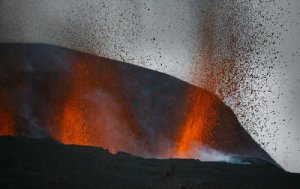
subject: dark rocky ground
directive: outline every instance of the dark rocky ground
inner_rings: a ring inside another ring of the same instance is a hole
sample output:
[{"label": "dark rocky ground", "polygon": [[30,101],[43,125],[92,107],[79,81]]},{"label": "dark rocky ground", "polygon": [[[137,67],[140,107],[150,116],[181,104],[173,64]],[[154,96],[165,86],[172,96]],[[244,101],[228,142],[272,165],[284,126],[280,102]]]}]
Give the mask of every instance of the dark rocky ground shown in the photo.
[{"label": "dark rocky ground", "polygon": [[243,159],[252,164],[232,164],[220,162],[202,162],[197,160],[187,159],[166,159],[162,160],[156,159],[146,159],[123,153],[119,153],[114,155],[101,148],[84,146],[69,145],[65,145],[50,139],[34,139],[22,137],[0,137],[0,188],[68,188],[72,189],[81,188],[182,188],[204,188],[208,189],[221,188],[273,188],[289,188],[293,189],[300,188],[300,175],[286,172],[282,169],[258,159]]}]

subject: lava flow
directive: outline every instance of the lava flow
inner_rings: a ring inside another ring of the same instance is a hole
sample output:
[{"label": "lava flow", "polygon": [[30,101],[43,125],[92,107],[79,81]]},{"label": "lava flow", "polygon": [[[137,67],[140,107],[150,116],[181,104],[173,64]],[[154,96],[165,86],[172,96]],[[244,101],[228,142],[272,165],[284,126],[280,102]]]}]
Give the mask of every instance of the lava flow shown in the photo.
[{"label": "lava flow", "polygon": [[[135,133],[133,125],[126,114],[126,109],[117,103],[118,99],[111,96],[109,90],[118,90],[117,78],[109,77],[109,80],[103,81],[103,78],[107,78],[105,73],[97,71],[97,65],[81,62],[74,65],[73,84],[69,96],[64,104],[62,116],[60,120],[58,132],[54,137],[62,142],[66,144],[72,144],[96,146],[104,147],[114,153],[120,150],[134,152],[135,145],[134,141],[135,137]],[[112,85],[117,87],[107,88],[106,85]],[[103,88],[99,88],[101,84]]]},{"label": "lava flow", "polygon": [[15,135],[16,132],[15,132],[12,116],[7,112],[0,107],[0,136],[3,135]]},{"label": "lava flow", "polygon": [[8,109],[4,106],[4,98],[0,96],[0,129],[0,136],[3,135],[15,135],[16,133],[14,125],[14,123],[12,115]]},{"label": "lava flow", "polygon": [[97,141],[93,141],[92,135],[100,132],[97,127],[91,127],[94,125],[89,125],[86,119],[86,116],[89,105],[86,101],[83,101],[84,95],[83,91],[88,91],[93,83],[89,76],[89,71],[85,64],[76,64],[74,74],[74,78],[73,87],[71,90],[69,98],[65,102],[63,110],[63,115],[61,119],[60,128],[58,132],[58,139],[62,142],[68,144],[92,145],[96,146],[102,144]]},{"label": "lava flow", "polygon": [[177,141],[176,156],[182,158],[191,158],[199,156],[198,153],[196,156],[197,150],[195,149],[202,145],[207,145],[207,139],[209,138],[210,130],[216,123],[217,116],[213,106],[216,102],[215,98],[210,97],[203,93],[198,93],[193,91],[189,94],[190,102],[190,106],[187,111],[184,123],[179,130],[179,135]]}]

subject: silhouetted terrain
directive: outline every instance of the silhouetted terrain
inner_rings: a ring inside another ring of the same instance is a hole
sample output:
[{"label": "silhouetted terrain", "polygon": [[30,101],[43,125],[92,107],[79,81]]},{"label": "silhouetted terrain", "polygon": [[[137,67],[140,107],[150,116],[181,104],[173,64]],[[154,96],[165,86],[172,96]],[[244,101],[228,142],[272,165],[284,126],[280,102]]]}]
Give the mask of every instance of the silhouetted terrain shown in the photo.
[{"label": "silhouetted terrain", "polygon": [[202,162],[198,160],[186,159],[166,159],[162,160],[156,159],[145,159],[121,152],[113,155],[106,150],[96,147],[69,145],[64,145],[49,139],[33,139],[21,137],[0,137],[0,188],[62,188],[66,189],[99,188],[185,188],[211,189],[220,188],[232,189],[239,188],[248,188],[293,189],[300,188],[300,175],[289,173],[267,162],[257,159],[247,159],[248,164],[231,164],[220,162]]}]

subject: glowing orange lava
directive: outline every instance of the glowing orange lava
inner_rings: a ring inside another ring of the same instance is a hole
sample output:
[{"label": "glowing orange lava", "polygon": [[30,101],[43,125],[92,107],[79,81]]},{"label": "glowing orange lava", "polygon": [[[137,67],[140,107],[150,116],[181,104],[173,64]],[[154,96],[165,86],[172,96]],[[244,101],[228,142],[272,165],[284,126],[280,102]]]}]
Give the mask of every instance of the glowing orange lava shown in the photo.
[{"label": "glowing orange lava", "polygon": [[182,158],[191,158],[197,156],[193,153],[195,153],[194,148],[202,145],[203,144],[207,144],[207,140],[209,139],[210,130],[214,125],[216,121],[217,116],[213,106],[216,101],[216,99],[207,95],[208,94],[202,93],[192,92],[189,97],[191,98],[189,104],[189,108],[186,114],[185,120],[183,125],[179,131],[179,135],[177,139],[177,143],[176,156]]},{"label": "glowing orange lava", "polygon": [[[137,130],[132,121],[128,108],[125,103],[119,102],[123,99],[118,99],[110,94],[110,90],[118,90],[119,84],[115,77],[104,71],[99,69],[96,64],[82,63],[75,64],[73,74],[73,84],[69,96],[64,104],[63,112],[58,125],[59,125],[58,132],[53,136],[63,143],[68,144],[73,144],[95,146],[106,148],[114,153],[120,150],[130,152],[134,152],[135,148],[135,140]],[[116,92],[116,94],[122,94],[122,92]]]},{"label": "glowing orange lava", "polygon": [[91,74],[89,67],[85,64],[75,64],[74,68],[73,81],[73,85],[69,97],[66,101],[64,105],[61,121],[59,125],[59,129],[57,138],[62,142],[66,144],[72,144],[89,145],[96,146],[100,143],[93,141],[92,136],[98,131],[94,129],[96,128],[92,128],[91,129],[92,125],[88,125],[88,120],[86,119],[89,107],[89,103],[86,101],[84,101],[85,96],[83,95],[88,91],[89,91],[94,82],[91,78],[90,74]]},{"label": "glowing orange lava", "polygon": [[2,107],[1,108],[1,103],[0,106],[0,135],[15,135],[16,132],[15,132],[13,119],[11,115],[8,111],[4,111],[6,110]]}]

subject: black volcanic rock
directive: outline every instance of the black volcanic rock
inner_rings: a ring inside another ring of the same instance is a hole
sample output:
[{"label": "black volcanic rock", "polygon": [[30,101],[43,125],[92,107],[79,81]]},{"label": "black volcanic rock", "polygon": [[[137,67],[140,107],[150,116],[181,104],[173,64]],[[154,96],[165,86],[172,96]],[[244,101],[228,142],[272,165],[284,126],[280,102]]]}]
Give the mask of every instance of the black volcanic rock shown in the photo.
[{"label": "black volcanic rock", "polygon": [[[193,103],[188,95],[190,91],[200,96],[203,103],[212,98],[216,102],[214,106],[210,107],[212,111],[216,112],[217,122],[209,133],[203,139],[206,146],[228,153],[243,156],[255,157],[275,163],[272,159],[251,137],[240,124],[232,110],[223,103],[214,95],[200,88],[191,85],[168,75],[129,64],[100,57],[56,46],[40,44],[0,44],[0,108],[12,113],[16,135],[28,136],[42,138],[51,138],[62,129],[56,124],[62,116],[63,106],[73,93],[74,84],[73,80],[77,77],[76,66],[81,66],[83,72],[88,68],[89,72],[84,74],[93,76],[93,82],[85,81],[80,77],[79,81],[83,80],[82,88],[97,89],[97,95],[104,99],[102,103],[110,100],[106,96],[112,97],[114,102],[121,110],[115,114],[120,114],[119,125],[130,125],[133,134],[125,140],[117,141],[120,146],[133,139],[132,149],[127,151],[126,147],[118,149],[146,157],[158,157],[168,149],[176,146],[176,138],[185,118],[189,105]],[[88,90],[81,90],[82,96],[90,96]],[[76,173],[79,179],[79,174],[86,174],[90,171],[87,168],[84,172]],[[89,105],[88,103],[83,106],[85,112]],[[31,173],[38,178],[40,173]],[[85,86],[85,82],[89,82],[91,86]],[[136,182],[144,183],[141,179]],[[154,159],[153,162],[161,162]],[[26,172],[26,168],[22,171]]]},{"label": "black volcanic rock", "polygon": [[61,188],[68,189],[85,188],[89,189],[96,188],[158,188],[164,188],[175,189],[179,188],[216,189],[235,189],[239,188],[248,189],[266,188],[275,189],[293,189],[300,188],[300,175],[287,172],[271,164],[265,164],[256,160],[249,164],[230,164],[222,162],[202,162],[198,160],[186,159],[164,159],[164,160],[140,158],[126,153],[120,153],[113,155],[107,151],[97,147],[88,147],[72,145],[64,145],[49,139],[33,139],[21,137],[0,137],[0,188],[35,188],[52,189]]}]

